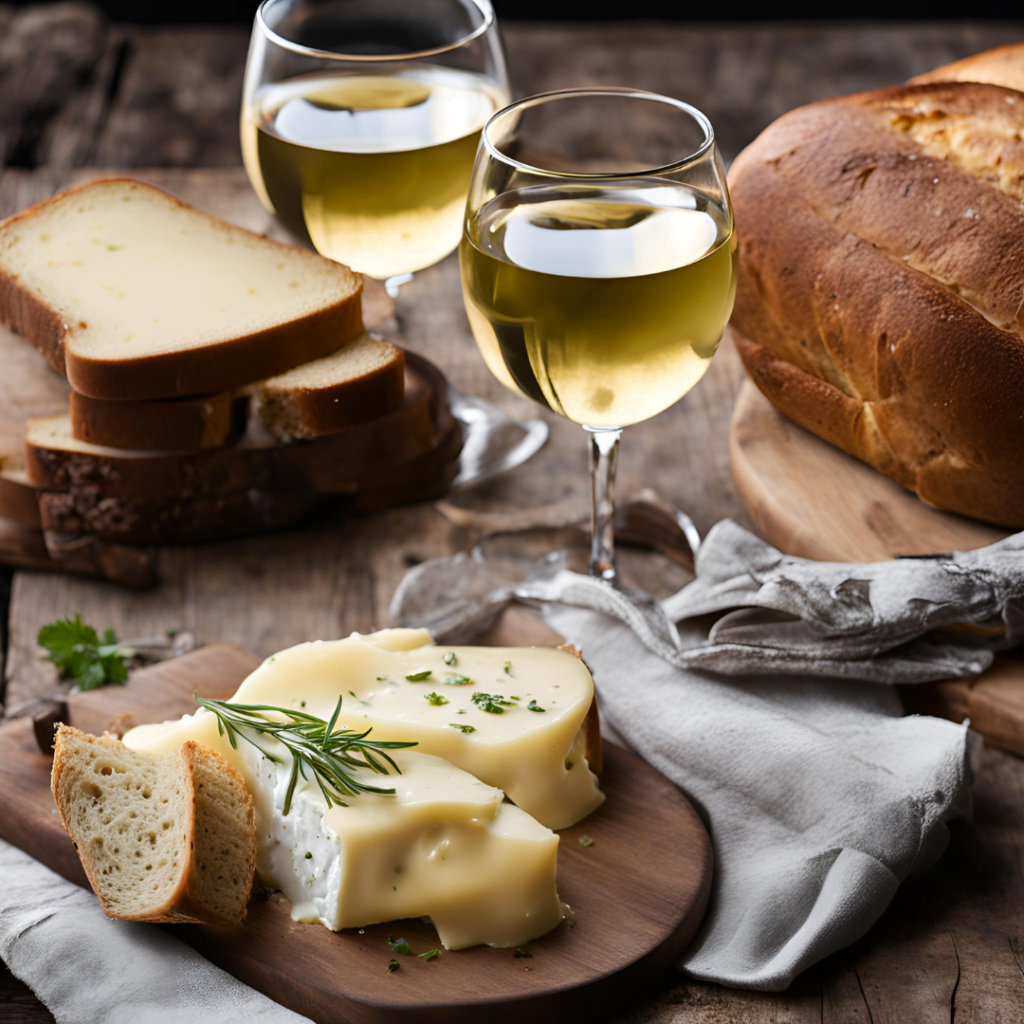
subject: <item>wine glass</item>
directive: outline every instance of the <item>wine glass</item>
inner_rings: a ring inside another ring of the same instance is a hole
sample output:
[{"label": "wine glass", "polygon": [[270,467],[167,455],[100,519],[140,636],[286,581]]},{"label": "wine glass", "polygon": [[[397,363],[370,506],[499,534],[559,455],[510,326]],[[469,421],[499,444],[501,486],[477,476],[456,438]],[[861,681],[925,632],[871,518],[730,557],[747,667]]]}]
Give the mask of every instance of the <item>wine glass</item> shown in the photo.
[{"label": "wine glass", "polygon": [[523,99],[494,114],[484,127],[468,198],[460,254],[464,299],[472,331],[488,368],[502,383],[585,428],[589,436],[593,499],[591,574],[616,583],[613,526],[617,447],[624,427],[653,417],[685,395],[707,371],[733,307],[736,275],[736,240],[724,169],[709,119],[688,103],[639,90],[601,88],[560,91]]},{"label": "wine glass", "polygon": [[241,118],[242,157],[252,185],[265,207],[290,231],[311,243],[320,253],[385,283],[391,295],[416,271],[438,262],[456,248],[481,127],[509,98],[504,52],[490,0],[264,0],[256,14],[245,74]]}]

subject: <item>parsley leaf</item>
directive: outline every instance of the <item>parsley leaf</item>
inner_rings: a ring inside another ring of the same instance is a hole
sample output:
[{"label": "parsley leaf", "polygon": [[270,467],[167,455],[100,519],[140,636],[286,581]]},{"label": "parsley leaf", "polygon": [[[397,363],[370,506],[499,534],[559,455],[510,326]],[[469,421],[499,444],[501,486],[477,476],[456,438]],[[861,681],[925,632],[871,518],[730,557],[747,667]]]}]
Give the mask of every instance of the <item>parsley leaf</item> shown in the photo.
[{"label": "parsley leaf", "polygon": [[456,655],[454,651],[447,651],[443,656],[443,660],[446,665],[451,666],[455,666],[457,659]]},{"label": "parsley leaf", "polygon": [[439,949],[435,948],[427,952],[419,954],[418,957],[427,961],[429,961],[435,958],[439,955]]},{"label": "parsley leaf", "polygon": [[74,679],[79,690],[94,689],[109,683],[124,683],[128,676],[127,662],[134,657],[134,651],[117,643],[113,629],[106,629],[101,640],[95,629],[82,621],[81,614],[72,619],[64,619],[42,627],[37,638],[38,645],[48,651],[47,658],[60,669],[61,678]]},{"label": "parsley leaf", "polygon": [[408,673],[405,677],[407,681],[414,682],[419,682],[427,680],[432,675],[432,671],[428,669]]},{"label": "parsley leaf", "polygon": [[444,697],[434,692],[430,693],[425,695],[425,699],[433,706],[441,706],[450,702]]},{"label": "parsley leaf", "polygon": [[400,938],[392,940],[390,934],[387,943],[395,952],[404,955],[411,955],[411,950],[407,940],[403,938]]},{"label": "parsley leaf", "polygon": [[481,692],[477,692],[472,695],[471,700],[482,711],[493,714],[503,714],[505,707],[513,706],[512,702],[508,700],[502,695],[494,695]]},{"label": "parsley leaf", "polygon": [[546,709],[538,705],[536,700],[532,699],[527,706],[529,711],[538,712],[546,712]]},{"label": "parsley leaf", "polygon": [[387,965],[387,973],[392,973],[400,969],[400,965],[398,961],[392,958]]},{"label": "parsley leaf", "polygon": [[464,725],[456,723],[449,723],[451,727],[458,730],[463,733],[468,734],[472,733],[476,731],[475,727],[470,725]]}]

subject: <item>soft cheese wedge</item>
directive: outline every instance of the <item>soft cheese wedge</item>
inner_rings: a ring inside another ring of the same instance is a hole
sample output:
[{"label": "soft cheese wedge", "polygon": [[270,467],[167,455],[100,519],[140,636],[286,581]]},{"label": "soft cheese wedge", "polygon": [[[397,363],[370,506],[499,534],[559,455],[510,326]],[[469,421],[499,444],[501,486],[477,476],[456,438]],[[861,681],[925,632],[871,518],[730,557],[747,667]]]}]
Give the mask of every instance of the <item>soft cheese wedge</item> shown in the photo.
[{"label": "soft cheese wedge", "polygon": [[[405,750],[394,755],[402,774],[384,777],[359,769],[353,774],[376,786],[394,786],[394,795],[361,794],[345,806],[328,807],[315,781],[300,782],[286,816],[283,811],[291,760],[286,753],[276,765],[245,741],[235,749],[218,733],[216,716],[204,711],[176,726],[140,726],[126,735],[126,745],[158,752],[176,750],[185,732],[221,752],[243,776],[254,797],[258,842],[257,869],[264,880],[281,888],[292,904],[292,915],[296,920],[319,921],[333,931],[415,916],[431,919],[445,948],[454,950],[480,944],[511,947],[541,936],[559,924],[563,916],[556,889],[557,836],[520,809],[503,801],[503,794],[438,757]],[[261,736],[260,743],[268,753],[281,755],[280,745]]]},{"label": "soft cheese wedge", "polygon": [[440,756],[491,786],[501,789],[510,800],[544,825],[555,830],[571,826],[598,807],[604,799],[588,763],[586,722],[594,700],[593,680],[582,660],[555,648],[450,647],[434,645],[426,630],[387,630],[376,634],[302,644],[274,655],[247,678],[233,698],[235,702],[300,708],[327,720],[341,694],[345,701],[341,720],[350,727],[372,726],[375,739],[416,741],[418,751]]}]

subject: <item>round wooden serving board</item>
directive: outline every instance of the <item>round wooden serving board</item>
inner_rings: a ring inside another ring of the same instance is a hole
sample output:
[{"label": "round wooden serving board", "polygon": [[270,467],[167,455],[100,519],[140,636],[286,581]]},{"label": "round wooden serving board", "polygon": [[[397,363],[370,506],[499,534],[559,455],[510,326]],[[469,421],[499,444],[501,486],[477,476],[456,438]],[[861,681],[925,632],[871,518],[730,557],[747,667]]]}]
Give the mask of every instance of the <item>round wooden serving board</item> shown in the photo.
[{"label": "round wooden serving board", "polygon": [[764,538],[787,554],[828,561],[873,562],[905,555],[935,554],[981,547],[1007,536],[1008,531],[933,508],[885,476],[787,419],[749,380],[743,384],[734,409],[730,434],[730,459],[734,483],[742,501]]},{"label": "round wooden serving board", "polygon": [[[571,921],[526,946],[527,957],[515,957],[515,950],[481,947],[440,955],[431,961],[395,954],[387,942],[389,935],[407,940],[414,955],[439,947],[436,930],[419,920],[406,920],[339,933],[291,920],[289,903],[280,895],[251,903],[245,922],[234,930],[178,925],[170,931],[227,971],[318,1024],[404,1024],[441,1021],[445,1024],[581,1022],[608,1015],[673,963],[696,932],[708,903],[712,874],[711,839],[690,803],[670,781],[633,754],[607,743],[601,784],[608,801],[580,824],[561,832],[557,880],[560,897],[571,907]],[[191,694],[228,698],[260,659],[238,648],[220,644],[133,673],[127,686],[104,688],[70,697],[70,722],[87,731],[102,732],[115,715],[130,713],[136,723],[174,717],[195,709]],[[76,883],[87,884],[72,844],[60,825],[49,790],[50,761],[37,748],[30,720],[20,718],[0,728],[0,835]],[[392,974],[386,969],[393,956],[401,966]]]}]

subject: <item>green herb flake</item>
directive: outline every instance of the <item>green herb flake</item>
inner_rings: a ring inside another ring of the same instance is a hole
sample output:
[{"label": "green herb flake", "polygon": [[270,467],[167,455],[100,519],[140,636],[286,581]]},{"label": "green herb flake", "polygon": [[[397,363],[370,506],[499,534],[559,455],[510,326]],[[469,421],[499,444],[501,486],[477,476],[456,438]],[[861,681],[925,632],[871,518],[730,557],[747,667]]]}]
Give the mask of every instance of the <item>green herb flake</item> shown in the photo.
[{"label": "green herb flake", "polygon": [[400,965],[398,961],[392,958],[387,965],[387,973],[392,974],[400,969]]},{"label": "green herb flake", "polygon": [[111,243],[107,245],[107,251],[119,251],[125,248],[125,246],[117,244]]},{"label": "green herb flake", "polygon": [[448,651],[443,656],[443,662],[449,666],[453,666],[456,664],[457,658],[454,651]]},{"label": "green herb flake", "polygon": [[505,674],[511,676],[512,674],[512,665],[511,661],[504,661],[504,670]]},{"label": "green herb flake", "polygon": [[532,958],[532,954],[526,951],[523,946],[516,946],[514,954],[514,958]]},{"label": "green herb flake", "polygon": [[588,836],[581,836],[578,841],[580,846],[587,848],[595,846],[595,840]]},{"label": "green herb flake", "polygon": [[396,874],[400,874],[402,869],[400,865],[396,865],[394,868],[394,873]]},{"label": "green herb flake", "polygon": [[376,676],[376,681],[388,682],[390,681],[389,677],[385,676],[378,676],[377,678]]},{"label": "green herb flake", "polygon": [[473,680],[463,675],[457,674],[448,674],[444,680],[444,685],[455,685],[459,686],[464,685],[473,685]]},{"label": "green herb flake", "polygon": [[408,956],[412,955],[410,947],[407,940],[403,938],[392,939],[390,935],[386,943],[397,953]]},{"label": "green herb flake", "polygon": [[411,682],[419,682],[427,680],[432,674],[432,670],[428,669],[424,669],[406,674],[405,679]]},{"label": "green herb flake", "polygon": [[118,644],[113,630],[106,629],[101,640],[95,629],[82,621],[81,615],[76,615],[74,619],[59,620],[40,629],[37,639],[38,644],[48,652],[47,658],[59,668],[61,677],[75,680],[79,691],[91,690],[110,683],[124,683],[128,676],[128,663],[135,655],[134,649]]},{"label": "green herb flake", "polygon": [[307,851],[304,856],[306,860],[311,860],[313,856],[312,853]]},{"label": "green herb flake", "polygon": [[570,760],[566,760],[564,764],[567,771],[571,771],[574,766],[574,762]]},{"label": "green herb flake", "polygon": [[300,706],[301,708],[305,708],[307,703],[304,699],[300,701]]},{"label": "green herb flake", "polygon": [[527,706],[528,710],[535,712],[546,712],[546,709],[538,705],[536,699],[531,699]]},{"label": "green herb flake", "polygon": [[425,699],[433,706],[440,706],[448,704],[450,702],[446,698],[434,692],[425,695]]},{"label": "green herb flake", "polygon": [[451,727],[458,730],[463,733],[468,734],[475,732],[475,726],[453,723],[449,723]]},{"label": "green herb flake", "polygon": [[426,961],[430,961],[434,959],[439,956],[439,949],[435,948],[427,952],[418,955],[418,957]]},{"label": "green herb flake", "polygon": [[502,695],[494,695],[481,692],[472,694],[471,701],[482,711],[493,714],[500,714],[504,713],[504,708],[513,706],[512,702],[508,700]]}]

